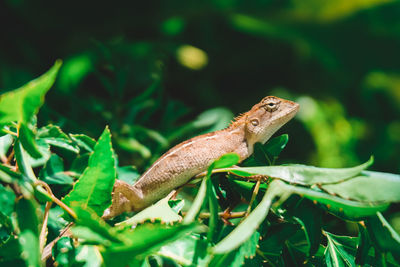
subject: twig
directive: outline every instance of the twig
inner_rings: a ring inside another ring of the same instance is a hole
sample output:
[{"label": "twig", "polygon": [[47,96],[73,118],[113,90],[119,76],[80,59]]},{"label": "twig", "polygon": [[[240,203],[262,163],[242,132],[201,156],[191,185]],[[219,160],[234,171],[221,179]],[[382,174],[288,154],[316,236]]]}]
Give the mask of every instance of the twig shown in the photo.
[{"label": "twig", "polygon": [[4,128],[1,130],[5,133],[9,134],[13,136],[18,136],[18,134],[9,130],[5,128]]},{"label": "twig", "polygon": [[62,231],[61,231],[58,237],[57,237],[46,246],[43,250],[42,256],[41,259],[44,263],[50,256],[52,251],[52,249],[57,241],[61,238],[65,236],[70,236],[70,232],[68,232],[68,231],[73,224],[71,221]]},{"label": "twig", "polygon": [[224,210],[222,216],[220,216],[225,225],[228,225],[233,226],[233,223],[230,222],[229,219],[231,215],[231,212],[234,207],[230,207],[230,206]]},{"label": "twig", "polygon": [[14,156],[15,151],[14,150],[13,148],[12,150],[8,157],[7,158],[7,163],[5,163],[11,165],[12,160]]},{"label": "twig", "polygon": [[81,174],[71,171],[64,171],[63,173],[66,175],[74,177],[79,177],[80,175]]},{"label": "twig", "polygon": [[250,214],[251,208],[254,201],[259,191],[260,186],[262,177],[259,176],[254,189],[252,195],[248,208],[246,212],[246,217]]},{"label": "twig", "polygon": [[[241,169],[237,166],[234,166],[230,168],[226,168],[214,169],[212,170],[211,174],[219,173],[223,173],[225,172],[230,173],[238,177],[239,177],[250,180],[257,180],[258,182],[260,176],[265,177],[262,175],[257,175],[245,176],[239,175],[235,173],[230,172],[230,170],[238,168],[236,169],[240,170]],[[203,177],[207,175],[207,170],[196,175],[192,180],[198,179]]]},{"label": "twig", "polygon": [[36,180],[35,185],[39,185],[43,186],[50,196],[53,202],[58,205],[68,213],[69,215],[75,219],[77,219],[77,215],[76,214],[71,208],[66,205],[60,200],[56,197],[54,195],[52,192],[52,191],[48,184],[40,180]]},{"label": "twig", "polygon": [[47,236],[48,232],[47,229],[47,225],[49,214],[50,209],[52,205],[52,202],[47,202],[45,208],[44,216],[43,221],[42,227],[39,240],[40,240],[40,252],[42,253],[45,246],[47,240]]},{"label": "twig", "polygon": [[[218,215],[227,219],[241,218],[245,216],[246,212],[234,212],[228,214],[230,215],[225,215],[227,214],[223,212],[219,212]],[[200,213],[199,216],[200,219],[206,219],[210,218],[210,213],[204,212],[205,213]],[[182,213],[185,217],[186,213],[186,212],[182,212]]]}]

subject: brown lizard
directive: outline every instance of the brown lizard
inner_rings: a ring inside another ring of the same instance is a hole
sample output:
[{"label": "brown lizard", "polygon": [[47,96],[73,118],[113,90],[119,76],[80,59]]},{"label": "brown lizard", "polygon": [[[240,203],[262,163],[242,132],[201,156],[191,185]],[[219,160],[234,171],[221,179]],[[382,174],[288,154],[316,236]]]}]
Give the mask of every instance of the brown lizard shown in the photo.
[{"label": "brown lizard", "polygon": [[139,211],[149,206],[158,200],[166,196],[173,190],[185,184],[194,176],[206,170],[211,163],[223,155],[232,152],[237,153],[242,161],[250,156],[253,152],[253,147],[256,142],[264,143],[282,126],[292,119],[299,109],[299,104],[273,96],[267,96],[261,100],[261,102],[253,106],[251,110],[239,116],[225,129],[201,135],[188,140],[181,143],[172,148],[164,154],[138,179],[134,185],[130,185],[120,180],[116,180],[113,191],[112,204],[105,212],[103,218],[110,218],[127,211]]}]

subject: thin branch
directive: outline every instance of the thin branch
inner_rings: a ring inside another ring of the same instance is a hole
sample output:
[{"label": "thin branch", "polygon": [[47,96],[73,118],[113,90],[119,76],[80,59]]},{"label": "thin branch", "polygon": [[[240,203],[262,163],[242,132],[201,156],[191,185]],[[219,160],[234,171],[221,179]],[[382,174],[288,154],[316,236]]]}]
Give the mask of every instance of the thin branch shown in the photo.
[{"label": "thin branch", "polygon": [[52,249],[57,241],[61,238],[65,236],[69,236],[71,235],[69,231],[70,227],[74,224],[71,222],[61,231],[58,237],[57,237],[46,246],[43,250],[42,256],[41,259],[44,263],[51,255]]},{"label": "thin branch", "polygon": [[[243,217],[246,215],[246,212],[233,212],[228,215],[227,214],[223,212],[219,212],[218,214],[220,217],[224,217],[226,219],[242,218]],[[210,213],[204,212],[205,213],[200,213],[199,216],[200,219],[206,219],[210,218]],[[186,213],[186,212],[182,212],[182,213],[185,217]]]},{"label": "thin branch", "polygon": [[75,212],[69,207],[56,197],[54,195],[52,192],[52,191],[48,184],[40,180],[38,180],[34,183],[37,185],[39,185],[43,186],[50,196],[53,202],[58,205],[63,209],[72,217],[77,220],[77,216]]},{"label": "thin branch", "polygon": [[7,158],[7,163],[5,164],[11,165],[12,160],[15,154],[15,152],[13,148],[12,150],[8,157]]},{"label": "thin branch", "polygon": [[5,133],[9,134],[13,136],[18,136],[18,134],[9,130],[5,128],[4,128],[1,130]]},{"label": "thin branch", "polygon": [[246,212],[246,217],[250,214],[252,205],[259,191],[260,186],[262,177],[259,177],[259,179],[257,181],[254,189],[252,195],[248,208]]},{"label": "thin branch", "polygon": [[[241,169],[237,166],[233,166],[235,167],[227,168],[213,169],[211,173],[211,174],[220,173],[224,173],[224,172],[232,174],[238,177],[239,177],[250,180],[259,180],[260,175],[243,176],[235,173],[229,172],[233,169],[237,169],[236,168],[239,170]],[[194,176],[193,180],[201,178],[207,175],[207,171],[204,171]],[[261,175],[263,177],[269,177],[267,176]]]},{"label": "thin branch", "polygon": [[42,227],[39,240],[40,240],[40,252],[42,253],[46,243],[47,239],[48,229],[47,231],[47,226],[49,214],[50,209],[52,205],[52,202],[47,202],[45,208],[44,216],[43,221]]}]

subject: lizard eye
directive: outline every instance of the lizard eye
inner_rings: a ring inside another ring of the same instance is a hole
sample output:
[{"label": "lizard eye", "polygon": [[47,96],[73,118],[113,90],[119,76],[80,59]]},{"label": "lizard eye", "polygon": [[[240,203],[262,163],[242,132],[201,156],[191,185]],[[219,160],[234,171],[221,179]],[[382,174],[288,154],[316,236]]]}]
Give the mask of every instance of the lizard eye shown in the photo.
[{"label": "lizard eye", "polygon": [[270,102],[266,103],[264,107],[265,107],[265,108],[268,112],[272,112],[278,109],[279,102],[277,102],[273,101],[275,102]]},{"label": "lizard eye", "polygon": [[258,126],[259,124],[259,120],[257,119],[254,119],[250,120],[250,123],[254,126]]}]

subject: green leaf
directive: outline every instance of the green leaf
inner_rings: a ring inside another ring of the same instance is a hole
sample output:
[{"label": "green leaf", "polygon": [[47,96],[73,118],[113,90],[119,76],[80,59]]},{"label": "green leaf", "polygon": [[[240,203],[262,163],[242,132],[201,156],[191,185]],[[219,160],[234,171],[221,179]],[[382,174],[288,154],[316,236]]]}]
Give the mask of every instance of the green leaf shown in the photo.
[{"label": "green leaf", "polygon": [[[233,113],[229,110],[225,108],[213,108],[206,111],[202,113],[193,121],[187,124],[180,128],[174,130],[167,139],[171,142],[184,136],[191,132],[195,132],[199,134],[220,130],[228,126],[233,117]],[[198,129],[205,129],[199,132]]]},{"label": "green leaf", "polygon": [[22,198],[17,202],[16,206],[16,210],[18,219],[18,224],[19,228],[21,231],[28,230],[32,231],[32,233],[37,234],[39,233],[39,223],[38,218],[36,212],[37,207],[34,201],[29,199]]},{"label": "green leaf", "polygon": [[41,139],[36,139],[35,142],[41,154],[41,157],[39,158],[33,158],[28,152],[28,155],[27,155],[29,163],[33,168],[43,166],[49,159],[51,154],[50,150],[50,146],[44,141]]},{"label": "green leaf", "polygon": [[285,242],[299,230],[299,224],[283,223],[282,224],[274,225],[268,228],[267,235],[259,242],[260,251],[264,254],[274,258],[281,256],[283,248]]},{"label": "green leaf", "polygon": [[54,146],[62,148],[75,153],[79,153],[79,147],[63,132],[60,127],[51,124],[46,126],[39,129],[37,135],[38,139],[39,138],[48,144]]},{"label": "green leaf", "polygon": [[339,237],[326,232],[327,240],[328,241],[327,246],[325,253],[325,257],[327,266],[356,266],[355,263],[354,256],[348,251],[348,247],[346,250],[345,244],[341,243],[344,241],[348,241],[344,238],[350,239],[354,239],[355,238],[347,237],[342,237],[341,240],[337,238]]},{"label": "green leaf", "polygon": [[[61,207],[58,206],[54,206],[56,207],[51,208],[49,214],[48,222],[49,234],[51,234],[51,232],[58,233],[64,228],[67,226],[68,222],[61,217],[63,215],[64,211]],[[50,239],[50,238],[51,237],[47,238]]]},{"label": "green leaf", "polygon": [[99,233],[93,230],[89,227],[77,225],[74,225],[74,226],[70,228],[70,230],[73,236],[79,238],[83,244],[88,244],[99,245],[108,246],[112,245],[110,240]]},{"label": "green leaf", "polygon": [[0,205],[1,209],[0,214],[0,247],[9,240],[11,234],[13,230],[13,227],[11,219],[12,212],[14,211],[14,202],[16,197],[15,196],[14,192],[10,189],[0,184]]},{"label": "green leaf", "polygon": [[377,211],[383,211],[387,209],[389,205],[388,203],[378,204],[380,203],[366,203],[354,201],[347,200],[321,192],[316,190],[303,187],[290,185],[283,182],[281,182],[281,187],[288,193],[293,193],[317,202],[321,204],[326,205],[327,210],[332,213],[336,215],[345,219],[352,220],[360,220],[366,217],[374,215]]},{"label": "green leaf", "polygon": [[54,259],[57,266],[70,266],[74,263],[75,259],[75,255],[76,253],[75,248],[73,244],[73,240],[69,237],[62,237],[58,240],[53,248],[52,253]]},{"label": "green leaf", "polygon": [[289,138],[288,134],[284,134],[277,137],[275,137],[269,140],[265,145],[265,149],[268,154],[269,155],[273,157],[278,157],[281,152],[286,146],[289,140]]},{"label": "green leaf", "polygon": [[0,164],[0,180],[6,183],[13,184],[13,183],[18,184],[21,190],[21,193],[25,196],[30,196],[33,192],[34,191],[32,185],[26,181],[27,179],[20,173],[12,169],[12,167],[7,166]]},{"label": "green leaf", "polygon": [[57,75],[58,71],[61,66],[61,61],[56,61],[53,67],[43,75],[36,79],[31,81],[20,88],[10,92],[5,93],[0,96],[0,125],[8,124],[14,121],[25,123],[29,121],[33,115],[35,115],[44,102],[44,96],[53,84]]},{"label": "green leaf", "polygon": [[375,205],[345,200],[331,195],[302,187],[289,185],[279,180],[274,180],[269,186],[268,190],[259,204],[249,216],[226,237],[213,248],[213,252],[217,254],[225,253],[233,250],[249,238],[266,216],[274,198],[277,196],[281,196],[280,203],[290,195],[294,193],[329,206],[329,211],[345,216],[347,218],[355,220],[370,216],[381,210],[385,210],[389,205]]},{"label": "green leaf", "polygon": [[39,240],[38,235],[34,234],[33,232],[29,230],[25,230],[20,233],[19,238],[19,243],[22,249],[21,258],[26,261],[27,266],[41,266],[39,247]]},{"label": "green leaf", "polygon": [[76,183],[71,191],[63,200],[65,204],[69,205],[73,203],[78,203],[95,211],[97,215],[101,216],[106,208],[111,204],[111,194],[116,177],[115,158],[111,143],[111,134],[107,127],[99,139],[89,160],[89,165]]},{"label": "green leaf", "polygon": [[76,227],[71,227],[72,231],[76,236],[84,239],[88,239],[88,241],[99,240],[103,240],[99,243],[104,243],[103,241],[106,240],[109,246],[112,242],[117,243],[122,243],[124,239],[124,236],[119,234],[118,229],[120,228],[110,226],[93,211],[82,205],[73,204],[72,207],[76,213],[77,217],[76,223]]},{"label": "green leaf", "polygon": [[11,184],[12,183],[14,179],[18,179],[21,177],[19,176],[14,176],[12,171],[10,169],[10,173],[3,169],[9,169],[8,167],[0,164],[0,181]]},{"label": "green leaf", "polygon": [[7,157],[7,153],[12,144],[14,140],[13,136],[9,134],[7,134],[5,135],[0,137],[0,158],[3,159]]},{"label": "green leaf", "polygon": [[87,52],[83,52],[85,53],[75,54],[67,59],[65,61],[63,68],[61,69],[57,85],[65,93],[72,93],[78,86],[81,81],[91,72],[93,68],[93,64],[91,54]]},{"label": "green leaf", "polygon": [[263,144],[259,143],[255,143],[254,146],[254,150],[253,154],[250,158],[246,159],[243,166],[252,166],[250,167],[259,166],[265,166],[272,165],[272,162],[267,153],[265,149]]},{"label": "green leaf", "polygon": [[286,11],[284,16],[292,18],[298,22],[309,23],[313,22],[317,24],[332,23],[357,15],[356,14],[368,9],[372,10],[377,9],[381,6],[393,1],[385,1],[372,0],[368,1],[355,1],[350,3],[345,1],[338,1],[320,2],[306,1],[294,2]]},{"label": "green leaf", "polygon": [[71,165],[71,167],[69,171],[72,172],[76,173],[78,175],[82,175],[82,174],[88,166],[89,160],[91,154],[89,153],[84,153],[86,154],[79,155],[74,159]]},{"label": "green leaf", "polygon": [[21,258],[21,247],[19,243],[19,239],[17,237],[11,236],[11,237],[4,245],[0,246],[0,263],[4,265],[5,266],[15,266],[15,262],[12,261],[18,260],[18,265],[16,266],[26,266],[22,259]]},{"label": "green leaf", "polygon": [[219,218],[218,211],[218,203],[215,189],[212,183],[211,178],[212,177],[206,177],[207,191],[210,215],[209,222],[208,226],[209,226],[207,237],[209,241],[210,242],[214,242],[218,233],[217,231],[218,227],[218,222]]},{"label": "green leaf", "polygon": [[42,155],[36,143],[35,139],[35,135],[31,129],[25,124],[21,122],[19,129],[19,134],[18,138],[24,148],[33,158],[37,159],[42,157]]},{"label": "green leaf", "polygon": [[358,166],[350,168],[339,168],[335,169],[327,168],[320,168],[311,166],[301,165],[274,166],[254,167],[232,168],[224,170],[242,176],[263,175],[283,180],[292,183],[304,185],[308,185],[330,183],[338,182],[354,176],[370,166],[373,162],[372,156],[367,162]]},{"label": "green leaf", "polygon": [[79,246],[77,249],[76,262],[77,260],[80,264],[81,262],[85,262],[84,267],[94,267],[101,266],[102,262],[101,253],[100,255],[99,249],[97,246],[93,246],[83,245],[84,246]]},{"label": "green leaf", "polygon": [[[281,258],[286,266],[295,266],[299,264],[297,263],[304,263],[308,261],[308,259],[313,259],[313,257],[307,257],[309,250],[306,240],[304,240],[304,233],[301,232],[303,231],[298,231],[292,235],[285,243],[283,249]],[[318,265],[321,266],[322,264]]]},{"label": "green leaf", "polygon": [[224,267],[228,266],[230,267],[243,266],[246,258],[253,258],[256,252],[257,246],[259,239],[260,235],[256,230],[252,236],[237,249],[225,254],[219,254],[215,255],[209,264],[209,266]]},{"label": "green leaf", "polygon": [[400,202],[400,175],[380,172],[364,171],[360,175],[351,179],[335,184],[330,184],[322,185],[322,188],[329,193],[338,195],[346,199],[350,199],[365,202]]},{"label": "green leaf", "polygon": [[133,138],[117,138],[116,141],[118,146],[122,149],[131,153],[139,153],[143,158],[147,159],[151,157],[151,152],[149,148],[143,144],[138,141],[137,139]]},{"label": "green leaf", "polygon": [[[242,197],[249,201],[250,201],[253,194],[254,186],[255,186],[255,182],[250,182],[232,179],[229,179],[229,181],[231,185],[237,192],[241,194]],[[260,186],[260,192],[265,192],[267,188],[267,184],[265,183],[261,183]]]},{"label": "green leaf", "polygon": [[20,246],[22,251],[21,256],[28,266],[41,266],[40,258],[39,245],[39,221],[36,212],[37,209],[36,204],[33,200],[22,198],[16,203],[16,210],[18,221],[18,225],[20,230],[19,241]]},{"label": "green leaf", "polygon": [[367,228],[368,232],[376,247],[381,251],[385,252],[389,251],[396,255],[400,254],[400,234],[395,231],[380,212],[377,212],[376,215],[372,217],[365,221]]},{"label": "green leaf", "polygon": [[369,250],[372,246],[371,240],[367,231],[366,227],[360,223],[358,224],[359,234],[359,241],[357,247],[356,259],[355,260],[356,264],[360,265],[364,265],[367,259]]},{"label": "green leaf", "polygon": [[259,243],[260,233],[256,231],[253,234],[250,238],[239,247],[238,251],[235,256],[235,259],[230,266],[239,266],[244,264],[244,260],[247,258],[251,258],[255,256],[258,244]]},{"label": "green leaf", "polygon": [[307,256],[311,256],[315,254],[318,249],[322,239],[322,234],[321,230],[322,224],[322,212],[320,208],[319,208],[310,201],[305,199],[303,199],[292,211],[296,221],[301,225],[306,237],[309,248]]},{"label": "green leaf", "polygon": [[134,166],[124,166],[122,167],[117,167],[117,175],[118,179],[123,181],[127,183],[132,185],[140,176],[139,172],[137,170]]},{"label": "green leaf", "polygon": [[83,148],[89,152],[93,152],[94,146],[95,148],[96,141],[90,137],[86,135],[82,134],[70,134],[71,139],[80,147]]},{"label": "green leaf", "polygon": [[270,208],[275,197],[280,196],[285,192],[282,191],[281,182],[275,180],[269,185],[268,189],[260,203],[257,206],[233,231],[215,246],[213,247],[212,252],[216,254],[221,254],[229,252],[235,249],[250,238],[268,214]]},{"label": "green leaf", "polygon": [[143,210],[135,215],[129,219],[117,224],[116,225],[125,227],[135,225],[139,223],[143,223],[144,221],[149,220],[153,221],[157,219],[164,223],[172,223],[183,219],[169,206],[168,202],[169,196],[168,196],[158,201],[156,204],[155,204]]},{"label": "green leaf", "polygon": [[15,198],[16,198],[14,193],[11,189],[0,184],[0,203],[1,211],[4,215],[9,216],[11,215],[14,209],[14,204]]},{"label": "green leaf", "polygon": [[151,224],[147,222],[146,224],[137,226],[134,230],[130,230],[124,231],[124,237],[129,241],[119,245],[115,244],[102,251],[104,262],[106,266],[126,266],[131,261],[139,256],[143,258],[150,253],[157,250],[161,247],[182,237],[190,232],[199,230],[198,225],[193,223],[187,224],[180,224],[172,226],[164,225],[156,223]]},{"label": "green leaf", "polygon": [[40,175],[41,179],[45,182],[49,184],[73,184],[73,179],[69,176],[64,173],[64,166],[63,162],[61,158],[55,154],[52,154],[50,158],[43,169],[41,170]]},{"label": "green leaf", "polygon": [[240,159],[239,155],[235,153],[229,153],[222,156],[211,164],[208,169],[206,177],[207,193],[210,213],[209,228],[207,237],[210,242],[214,242],[216,238],[218,223],[219,218],[218,211],[218,204],[217,197],[215,189],[211,180],[211,173],[214,168],[222,168],[229,167],[233,165],[238,163]]},{"label": "green leaf", "polygon": [[206,179],[203,179],[197,194],[194,200],[192,205],[185,216],[183,221],[185,224],[192,223],[196,218],[202,207],[205,197],[206,197],[207,185]]},{"label": "green leaf", "polygon": [[32,182],[36,182],[36,177],[32,169],[31,162],[30,164],[29,156],[22,146],[20,142],[18,141],[17,141],[14,146],[15,156],[16,161],[21,172],[26,177]]},{"label": "green leaf", "polygon": [[[289,139],[288,135],[287,134],[283,134],[283,135],[270,139],[266,144],[256,143],[254,146],[254,150],[253,155],[255,162],[257,166],[274,165],[275,160],[277,159],[279,155],[286,145]],[[246,162],[245,166],[254,166],[254,164],[250,164],[250,160]]]},{"label": "green leaf", "polygon": [[213,169],[223,168],[227,168],[238,163],[240,159],[239,155],[236,153],[228,153],[226,154],[225,154],[211,164],[212,165],[208,168],[209,172]]},{"label": "green leaf", "polygon": [[0,211],[0,247],[9,240],[10,237],[13,230],[12,222],[10,217],[3,214],[4,213]]},{"label": "green leaf", "polygon": [[208,246],[207,241],[198,234],[191,234],[182,237],[175,241],[165,245],[160,248],[155,254],[172,260],[176,263],[185,266],[207,266],[209,256],[207,253],[207,248]]},{"label": "green leaf", "polygon": [[176,212],[178,214],[180,213],[183,208],[185,204],[185,201],[182,199],[170,199],[168,202],[168,203],[172,210]]}]

